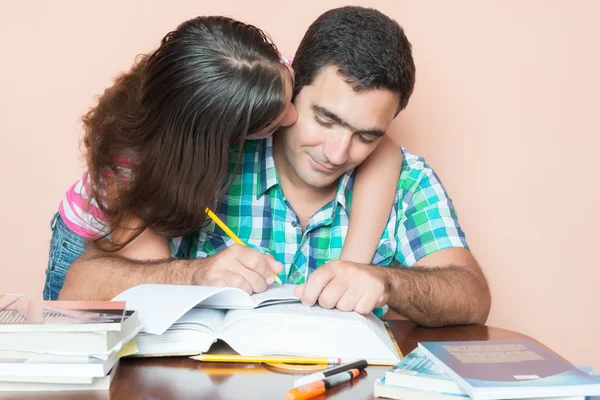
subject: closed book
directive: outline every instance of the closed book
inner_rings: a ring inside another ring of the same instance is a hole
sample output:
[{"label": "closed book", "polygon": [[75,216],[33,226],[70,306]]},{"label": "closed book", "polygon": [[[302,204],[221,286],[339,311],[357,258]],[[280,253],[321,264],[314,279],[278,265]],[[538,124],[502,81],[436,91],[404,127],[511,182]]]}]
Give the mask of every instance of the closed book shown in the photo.
[{"label": "closed book", "polygon": [[90,357],[86,362],[71,362],[67,361],[61,362],[49,362],[46,360],[16,358],[10,359],[0,359],[0,376],[9,376],[22,377],[33,376],[56,377],[101,377],[106,375],[119,360],[119,355],[115,352],[105,360]]},{"label": "closed book", "polygon": [[392,399],[413,400],[468,400],[469,396],[464,393],[449,393],[437,390],[433,388],[417,388],[391,384],[387,381],[387,377],[384,377],[377,380],[374,385],[374,396]]},{"label": "closed book", "polygon": [[[463,392],[463,394],[451,393],[424,388],[420,389],[396,385],[389,385],[385,377],[377,380],[374,385],[374,396],[392,399],[405,400],[467,400],[471,398]],[[535,400],[593,400],[582,396],[570,396],[566,397],[551,397],[535,398]]]},{"label": "closed book", "polygon": [[600,395],[600,381],[567,361],[553,352],[529,340],[494,340],[490,341],[428,342],[420,342],[418,346],[437,366],[446,373],[471,397],[476,400],[511,399],[551,397],[584,396]]},{"label": "closed book", "polygon": [[[382,379],[377,381],[375,385],[375,393],[379,393],[381,397],[385,397],[401,399],[422,399],[420,398],[443,399],[470,398],[459,386],[457,383],[431,361],[419,347],[417,347],[397,364],[386,372],[386,376]],[[555,400],[583,399],[583,396],[551,398]],[[589,374],[593,372],[591,367],[583,366],[578,366],[579,369]]]},{"label": "closed book", "polygon": [[392,368],[386,372],[385,379],[386,384],[400,386],[417,389],[424,389],[451,394],[464,395],[466,396],[464,391],[459,387],[457,383],[431,361],[419,347],[417,347]]},{"label": "closed book", "polygon": [[28,381],[16,381],[12,382],[4,381],[0,381],[0,392],[9,392],[60,391],[86,391],[109,390],[111,384],[117,372],[119,363],[117,362],[107,375],[100,377],[95,377],[87,379],[78,378],[62,377],[47,378],[32,382]]},{"label": "closed book", "polygon": [[8,350],[69,355],[107,354],[116,351],[125,343],[132,339],[139,331],[137,311],[125,309],[125,302],[102,301],[85,302],[75,301],[27,301],[20,295],[0,295],[0,350]]}]

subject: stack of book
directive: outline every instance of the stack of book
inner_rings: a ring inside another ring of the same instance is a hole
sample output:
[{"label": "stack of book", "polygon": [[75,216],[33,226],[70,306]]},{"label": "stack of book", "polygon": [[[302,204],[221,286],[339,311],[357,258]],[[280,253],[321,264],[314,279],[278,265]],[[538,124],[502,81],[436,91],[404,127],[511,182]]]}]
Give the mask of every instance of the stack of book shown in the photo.
[{"label": "stack of book", "polygon": [[135,343],[131,341],[140,329],[136,312],[125,309],[125,302],[107,301],[82,302],[62,301],[27,301],[20,295],[0,295],[0,391],[103,390],[107,390],[117,370],[120,357],[136,352]]},{"label": "stack of book", "polygon": [[531,399],[584,400],[600,395],[600,377],[594,375],[591,367],[575,366],[556,354],[529,340],[493,340],[487,341],[442,342],[423,342],[395,366],[386,372],[385,377],[376,381],[374,388],[375,397],[410,400],[430,399],[434,400],[463,399],[487,400],[504,399]]}]

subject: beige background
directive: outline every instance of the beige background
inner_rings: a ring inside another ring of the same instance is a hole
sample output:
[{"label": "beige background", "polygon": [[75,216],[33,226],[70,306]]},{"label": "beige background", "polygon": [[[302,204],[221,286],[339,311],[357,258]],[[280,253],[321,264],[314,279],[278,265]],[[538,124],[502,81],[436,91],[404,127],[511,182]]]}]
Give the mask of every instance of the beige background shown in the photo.
[{"label": "beige background", "polygon": [[[600,3],[593,1],[455,2],[407,1],[363,1],[400,21],[413,45],[417,68],[417,83],[413,99],[394,125],[392,135],[398,142],[425,157],[440,175],[455,202],[470,245],[489,278],[493,294],[493,306],[488,324],[531,334],[575,363],[591,365],[600,373],[599,263],[597,259],[600,217],[597,166],[600,130],[598,119],[600,88],[599,25]],[[215,1],[163,1],[138,2],[106,1],[1,2],[0,9],[0,185],[0,249],[2,254],[0,292],[19,292],[40,298],[47,259],[50,220],[67,188],[82,174],[83,162],[77,148],[81,130],[79,118],[118,72],[128,68],[136,54],[153,49],[165,33],[184,20],[200,14],[225,14],[268,30],[284,54],[292,55],[308,25],[324,10],[346,4],[339,1],[300,1],[284,5],[278,1]]]}]

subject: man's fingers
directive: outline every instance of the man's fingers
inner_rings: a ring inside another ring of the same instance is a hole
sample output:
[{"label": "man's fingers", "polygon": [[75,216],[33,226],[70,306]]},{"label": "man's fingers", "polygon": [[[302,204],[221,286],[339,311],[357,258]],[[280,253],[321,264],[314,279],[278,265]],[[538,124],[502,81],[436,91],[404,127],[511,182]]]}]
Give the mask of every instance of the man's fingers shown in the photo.
[{"label": "man's fingers", "polygon": [[316,302],[325,286],[334,278],[334,273],[331,269],[326,266],[322,266],[312,273],[309,277],[305,284],[301,299],[302,303],[309,306],[313,306]]},{"label": "man's fingers", "polygon": [[347,311],[353,311],[356,305],[362,296],[362,291],[354,285],[350,285],[350,286],[344,293],[335,306],[341,311],[349,312]]},{"label": "man's fingers", "polygon": [[326,309],[330,309],[334,308],[340,299],[345,293],[349,287],[340,279],[336,279],[334,278],[325,286],[318,298],[318,302],[321,307]]},{"label": "man's fingers", "polygon": [[259,274],[265,280],[273,275],[273,271],[269,265],[265,257],[258,251],[249,247],[245,247],[237,250],[236,259],[240,265]]},{"label": "man's fingers", "polygon": [[252,287],[247,281],[240,273],[228,270],[224,270],[219,273],[219,278],[227,282],[227,286],[231,287],[235,287],[239,288],[243,290],[248,294],[252,294]]},{"label": "man's fingers", "polygon": [[372,312],[375,307],[378,295],[377,293],[371,292],[364,292],[361,298],[359,299],[354,307],[354,311],[360,314],[368,314]]},{"label": "man's fingers", "polygon": [[249,284],[251,286],[252,292],[257,293],[264,292],[267,288],[267,283],[263,277],[255,271],[247,268],[241,268],[238,272]]},{"label": "man's fingers", "polygon": [[301,285],[297,285],[294,289],[294,293],[296,297],[301,298],[303,294],[305,285],[303,284],[299,284]]},{"label": "man's fingers", "polygon": [[266,260],[269,266],[274,273],[278,274],[283,271],[283,264],[275,260],[275,259],[272,255],[268,254],[263,254],[263,256]]},{"label": "man's fingers", "polygon": [[210,279],[210,280],[206,282],[206,286],[207,286],[228,287],[229,285],[224,279],[220,278],[213,278],[215,279]]}]

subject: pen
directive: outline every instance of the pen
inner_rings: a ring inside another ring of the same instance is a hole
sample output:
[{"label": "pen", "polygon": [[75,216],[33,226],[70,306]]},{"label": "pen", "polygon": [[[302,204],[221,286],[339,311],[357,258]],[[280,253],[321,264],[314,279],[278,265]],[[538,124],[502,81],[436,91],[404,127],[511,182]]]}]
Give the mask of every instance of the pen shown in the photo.
[{"label": "pen", "polygon": [[220,354],[203,354],[201,355],[190,357],[193,359],[201,361],[216,362],[227,362],[250,363],[278,363],[301,364],[314,364],[337,365],[344,363],[344,360],[337,358],[312,358],[304,357],[282,356],[249,356]]},{"label": "pen", "polygon": [[359,360],[357,361],[340,365],[327,370],[315,373],[302,377],[298,379],[294,382],[294,387],[299,387],[312,382],[317,381],[330,376],[353,369],[363,370],[363,369],[367,368],[368,364],[367,360]]},{"label": "pen", "polygon": [[[241,245],[246,246],[246,244],[240,240],[230,228],[215,214],[208,208],[206,208],[206,214],[236,243]],[[273,273],[274,277],[274,281],[279,284],[283,284],[277,274]]]},{"label": "pen", "polygon": [[286,393],[285,398],[287,400],[302,400],[311,398],[319,395],[323,393],[327,390],[356,378],[361,372],[357,369],[353,369],[324,378],[321,380],[309,383],[300,387],[293,388]]}]

